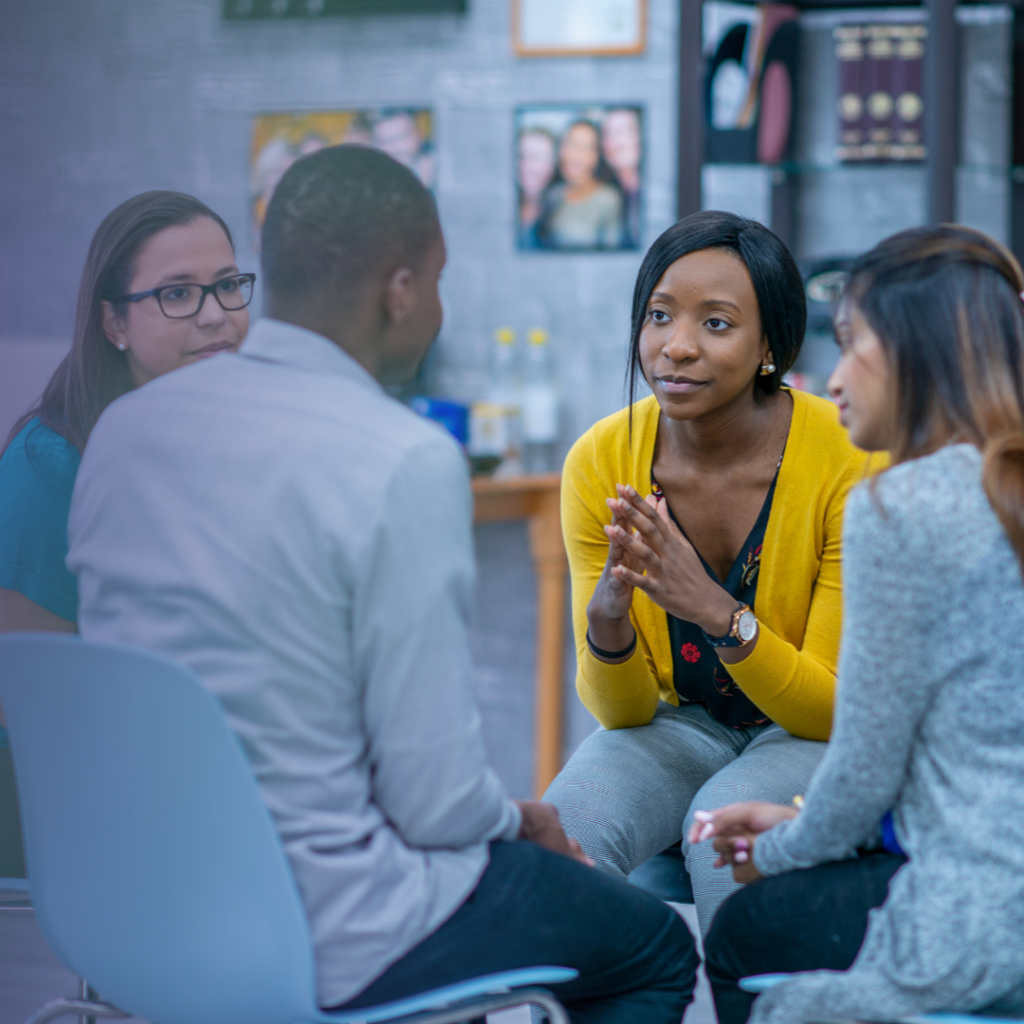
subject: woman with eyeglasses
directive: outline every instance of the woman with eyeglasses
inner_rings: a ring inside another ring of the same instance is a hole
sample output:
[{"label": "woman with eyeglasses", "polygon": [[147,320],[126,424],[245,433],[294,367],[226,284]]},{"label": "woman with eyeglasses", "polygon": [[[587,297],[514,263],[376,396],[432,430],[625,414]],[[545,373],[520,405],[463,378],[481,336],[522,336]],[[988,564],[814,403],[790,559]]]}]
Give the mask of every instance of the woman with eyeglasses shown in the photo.
[{"label": "woman with eyeglasses", "polygon": [[[149,191],[124,202],[103,220],[92,241],[81,280],[71,349],[49,381],[38,403],[16,422],[0,459],[0,632],[17,630],[76,631],[77,582],[65,565],[67,520],[77,466],[91,431],[103,410],[119,396],[175,369],[222,352],[236,351],[247,333],[254,275],[238,273],[230,230],[216,213],[190,195],[169,191]],[[0,747],[7,739],[0,729]]]}]

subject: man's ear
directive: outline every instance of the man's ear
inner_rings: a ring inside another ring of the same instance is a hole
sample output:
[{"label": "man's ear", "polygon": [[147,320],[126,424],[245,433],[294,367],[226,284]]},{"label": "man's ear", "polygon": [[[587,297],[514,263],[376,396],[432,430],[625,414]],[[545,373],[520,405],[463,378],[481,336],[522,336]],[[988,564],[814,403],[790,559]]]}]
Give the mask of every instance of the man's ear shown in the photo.
[{"label": "man's ear", "polygon": [[386,290],[386,308],[389,323],[395,326],[400,326],[408,319],[415,305],[415,283],[413,271],[406,267],[400,267],[391,274],[388,280]]},{"label": "man's ear", "polygon": [[101,323],[103,331],[108,341],[121,351],[126,351],[128,347],[127,333],[121,320],[118,316],[112,304],[105,300],[101,303],[102,309]]}]

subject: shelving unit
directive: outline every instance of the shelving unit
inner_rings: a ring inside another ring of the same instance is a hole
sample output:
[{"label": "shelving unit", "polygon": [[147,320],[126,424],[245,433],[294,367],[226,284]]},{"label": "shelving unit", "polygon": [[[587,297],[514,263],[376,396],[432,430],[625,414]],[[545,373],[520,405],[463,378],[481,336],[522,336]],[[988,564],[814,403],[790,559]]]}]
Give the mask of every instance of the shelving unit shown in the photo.
[{"label": "shelving unit", "polygon": [[[987,3],[956,4],[954,0],[925,0],[925,4],[864,0],[787,0],[801,12],[801,56],[794,108],[797,135],[792,159],[774,166],[704,164],[704,62],[701,0],[680,0],[678,209],[681,216],[709,206],[747,212],[751,207],[790,247],[799,261],[858,253],[892,232],[917,224],[962,220],[1005,241],[1024,260],[1024,7]],[[921,162],[841,163],[834,158],[833,147],[838,142],[835,110],[839,95],[830,93],[829,76],[835,73],[831,29],[841,22],[867,24],[873,19],[923,21],[928,24],[923,73],[925,160]],[[830,338],[821,330],[817,336],[810,332],[798,367],[824,381],[835,355]]]},{"label": "shelving unit", "polygon": [[[803,13],[857,11],[870,18],[870,10],[905,10],[910,18],[925,18],[930,29],[925,56],[925,128],[928,150],[924,164],[881,164],[874,166],[836,163],[812,159],[799,159],[766,169],[770,192],[767,205],[769,225],[802,256],[812,255],[801,251],[799,204],[801,185],[818,174],[845,174],[849,177],[903,173],[908,179],[920,174],[920,222],[939,223],[957,219],[957,179],[1000,179],[1007,188],[1007,223],[1001,233],[1019,254],[1024,254],[1024,28],[1020,14],[1014,9],[1007,28],[1012,36],[1013,87],[1012,92],[1012,130],[1006,164],[972,161],[962,151],[960,133],[963,105],[959,45],[965,25],[959,24],[955,0],[926,0],[925,5],[875,0],[790,0]],[[701,0],[681,0],[679,30],[679,118],[678,207],[680,216],[701,209],[704,144],[702,22]],[[967,4],[960,7],[992,9],[992,4]],[[807,82],[797,82],[797,90],[807,89]]]}]

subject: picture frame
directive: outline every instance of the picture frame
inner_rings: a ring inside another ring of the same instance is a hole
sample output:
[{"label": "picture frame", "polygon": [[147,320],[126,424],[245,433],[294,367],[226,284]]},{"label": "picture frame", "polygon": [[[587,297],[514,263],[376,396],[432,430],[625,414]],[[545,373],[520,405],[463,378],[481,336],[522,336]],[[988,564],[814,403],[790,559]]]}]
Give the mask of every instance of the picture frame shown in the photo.
[{"label": "picture frame", "polygon": [[578,103],[520,106],[515,111],[515,221],[516,243],[518,250],[572,253],[589,252],[617,252],[640,249],[642,241],[644,186],[644,107],[635,103]]},{"label": "picture frame", "polygon": [[267,206],[279,180],[295,160],[318,149],[342,143],[357,143],[381,150],[411,169],[430,190],[434,187],[435,165],[434,121],[432,109],[415,106],[391,106],[386,107],[259,113],[253,119],[249,167],[249,198],[252,237],[258,239]]},{"label": "picture frame", "polygon": [[519,57],[634,56],[642,54],[646,48],[647,16],[648,0],[511,0],[513,50]]}]

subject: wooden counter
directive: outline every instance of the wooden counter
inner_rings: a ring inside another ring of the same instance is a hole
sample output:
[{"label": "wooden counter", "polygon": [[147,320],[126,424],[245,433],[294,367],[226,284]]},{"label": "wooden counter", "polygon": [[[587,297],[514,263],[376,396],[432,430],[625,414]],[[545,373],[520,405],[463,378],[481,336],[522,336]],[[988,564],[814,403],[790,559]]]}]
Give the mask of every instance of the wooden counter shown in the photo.
[{"label": "wooden counter", "polygon": [[559,508],[560,473],[494,479],[486,477],[474,478],[472,484],[475,502],[475,522],[527,519],[529,526],[530,550],[537,577],[537,644],[535,717],[534,792],[539,798],[561,768],[563,725],[563,678],[567,561],[562,537]]}]

